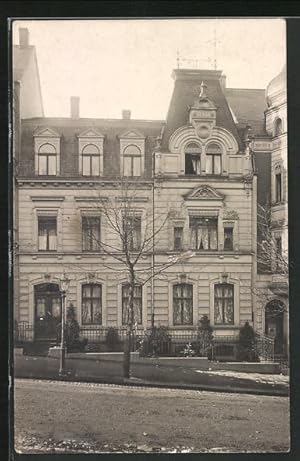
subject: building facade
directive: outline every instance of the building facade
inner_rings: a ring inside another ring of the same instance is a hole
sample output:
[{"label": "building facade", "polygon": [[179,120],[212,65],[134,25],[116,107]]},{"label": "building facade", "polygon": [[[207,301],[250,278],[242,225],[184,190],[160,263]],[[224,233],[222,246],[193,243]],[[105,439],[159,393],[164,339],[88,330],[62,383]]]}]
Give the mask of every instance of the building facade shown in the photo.
[{"label": "building facade", "polygon": [[[19,276],[15,278],[15,316],[19,324],[33,326],[26,338],[31,341],[53,340],[56,325],[61,315],[59,283],[62,272],[66,272],[70,281],[66,303],[74,306],[83,337],[87,331],[112,327],[125,328],[128,297],[128,277],[121,263],[112,253],[122,254],[122,244],[119,233],[112,232],[111,224],[98,203],[111,197],[120,198],[122,181],[135,186],[130,206],[135,218],[129,218],[132,235],[132,254],[139,253],[147,231],[147,221],[152,218],[155,247],[141,254],[137,268],[137,277],[134,295],[136,331],[142,331],[154,325],[167,326],[173,335],[195,330],[203,315],[208,315],[216,339],[237,337],[240,327],[249,322],[259,334],[269,334],[262,319],[265,306],[262,300],[272,284],[272,274],[257,274],[257,206],[260,172],[255,166],[254,155],[258,162],[265,156],[264,167],[270,161],[273,191],[279,164],[283,175],[287,165],[282,152],[275,148],[278,136],[282,136],[282,150],[285,136],[272,133],[277,111],[271,104],[267,109],[264,91],[227,89],[225,78],[221,71],[177,69],[173,72],[174,88],[166,120],[133,120],[129,111],[123,111],[122,118],[113,120],[80,118],[79,98],[71,98],[71,118],[47,118],[37,114],[32,118],[22,118],[20,130],[20,148],[16,178],[16,200],[18,212],[16,216],[17,239],[16,262]],[[165,266],[164,272],[145,282],[142,276],[144,267],[150,267],[154,260],[154,268]],[[284,203],[272,205],[272,222],[285,226],[278,214],[285,213]],[[259,137],[272,148],[259,155]],[[110,252],[95,244],[91,236],[97,237]],[[286,194],[286,180],[282,179],[282,194]],[[258,287],[264,294],[260,297],[254,287]],[[161,227],[161,217],[167,217]],[[266,107],[266,131],[264,124]],[[286,234],[282,229],[283,242]]]}]

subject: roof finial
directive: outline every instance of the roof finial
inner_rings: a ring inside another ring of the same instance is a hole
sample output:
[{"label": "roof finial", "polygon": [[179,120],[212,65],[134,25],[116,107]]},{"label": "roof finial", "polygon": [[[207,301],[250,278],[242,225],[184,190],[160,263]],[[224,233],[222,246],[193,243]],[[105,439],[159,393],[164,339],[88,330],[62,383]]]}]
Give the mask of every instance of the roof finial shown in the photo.
[{"label": "roof finial", "polygon": [[202,81],[201,85],[200,86],[201,89],[200,92],[199,98],[207,98],[207,85]]}]

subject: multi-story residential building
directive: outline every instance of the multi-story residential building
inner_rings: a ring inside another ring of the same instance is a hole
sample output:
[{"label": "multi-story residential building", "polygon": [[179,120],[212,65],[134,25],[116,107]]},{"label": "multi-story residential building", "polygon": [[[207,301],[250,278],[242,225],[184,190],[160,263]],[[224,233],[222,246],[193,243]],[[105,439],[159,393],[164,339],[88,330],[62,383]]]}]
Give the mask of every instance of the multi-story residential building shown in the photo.
[{"label": "multi-story residential building", "polygon": [[[154,216],[154,232],[162,215],[167,216],[167,221],[155,238],[154,254],[144,254],[141,267],[154,259],[156,265],[168,265],[164,273],[145,283],[137,281],[134,299],[136,310],[136,329],[144,330],[153,324],[168,326],[171,334],[195,330],[202,315],[208,315],[216,339],[237,337],[240,327],[248,321],[259,333],[265,333],[262,317],[263,307],[254,288],[259,285],[266,290],[272,281],[268,273],[260,280],[257,271],[257,179],[261,173],[255,169],[249,136],[249,123],[252,127],[252,137],[266,135],[264,128],[265,95],[263,90],[226,89],[226,81],[221,71],[177,69],[173,72],[174,88],[166,120],[133,120],[129,111],[123,111],[122,118],[113,120],[80,118],[79,97],[71,98],[71,118],[46,118],[41,115],[21,120],[21,145],[17,175],[18,214],[16,226],[19,230],[17,258],[19,277],[15,282],[17,321],[33,326],[28,340],[53,339],[55,325],[61,314],[59,284],[62,271],[66,272],[70,280],[67,303],[74,305],[82,336],[86,330],[123,326],[128,298],[128,280],[121,264],[95,244],[90,236],[95,235],[112,248],[122,250],[120,238],[112,233],[106,218],[97,205],[97,197],[119,196],[120,177],[134,184],[137,191],[132,199],[135,219],[130,224],[133,229],[132,251],[138,251],[148,216]],[[169,267],[168,262],[182,254],[190,255]],[[266,113],[267,120],[273,116],[271,106]],[[277,168],[274,150],[272,164]]]}]

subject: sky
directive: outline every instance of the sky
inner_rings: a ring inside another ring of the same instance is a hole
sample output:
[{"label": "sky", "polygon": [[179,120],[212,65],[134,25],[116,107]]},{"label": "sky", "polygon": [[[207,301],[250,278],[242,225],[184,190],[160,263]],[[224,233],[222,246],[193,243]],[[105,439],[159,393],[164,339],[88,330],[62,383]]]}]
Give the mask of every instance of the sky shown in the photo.
[{"label": "sky", "polygon": [[[216,58],[217,69],[223,71],[227,77],[227,88],[265,88],[272,78],[278,74],[286,62],[285,20],[279,18],[229,19],[195,19],[85,20],[19,20],[13,22],[13,43],[18,44],[18,27],[28,27],[30,35],[30,44],[36,46],[45,117],[70,117],[70,96],[80,96],[80,117],[120,118],[123,109],[130,109],[132,118],[143,119],[165,119],[173,87],[172,70],[177,67],[179,55],[179,67],[212,69]],[[196,60],[189,62],[182,59]]]}]

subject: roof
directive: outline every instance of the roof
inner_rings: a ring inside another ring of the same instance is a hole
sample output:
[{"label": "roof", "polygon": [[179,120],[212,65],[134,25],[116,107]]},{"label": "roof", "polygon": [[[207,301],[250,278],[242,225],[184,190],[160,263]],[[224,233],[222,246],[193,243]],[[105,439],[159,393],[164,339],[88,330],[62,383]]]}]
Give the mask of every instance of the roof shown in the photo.
[{"label": "roof", "polygon": [[33,163],[32,144],[33,136],[36,131],[46,127],[53,131],[57,132],[61,139],[61,154],[64,162],[62,168],[63,175],[78,176],[78,168],[76,165],[78,150],[78,136],[86,131],[87,128],[94,130],[104,136],[104,167],[105,175],[117,174],[119,170],[119,158],[120,142],[119,137],[130,131],[137,131],[145,137],[145,162],[146,174],[151,176],[152,160],[152,153],[156,144],[156,139],[160,134],[164,122],[160,120],[109,119],[81,118],[77,119],[67,118],[33,118],[31,119],[22,120],[22,143],[23,149],[22,153],[23,157],[22,161],[21,174],[28,175],[32,174]]},{"label": "roof", "polygon": [[265,121],[264,112],[267,108],[265,93],[265,89],[238,89],[226,88],[225,93],[227,99],[230,107],[232,110],[237,120],[237,128],[243,130],[247,124],[251,125],[252,129],[250,132],[251,135],[266,135],[265,126]]},{"label": "roof", "polygon": [[189,107],[192,106],[195,100],[199,95],[202,81],[207,85],[207,96],[217,108],[216,117],[216,125],[228,130],[236,139],[240,149],[243,149],[243,144],[234,121],[231,111],[222,88],[222,71],[204,70],[176,69],[173,73],[175,80],[174,88],[167,116],[166,127],[163,139],[163,147],[167,149],[169,139],[176,129],[189,123]]},{"label": "roof", "polygon": [[22,47],[18,45],[14,45],[13,48],[13,77],[14,81],[22,80],[23,75],[28,65],[32,55],[34,51],[34,46],[30,46]]}]

